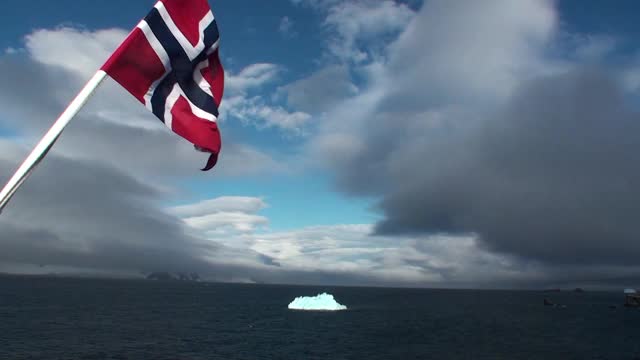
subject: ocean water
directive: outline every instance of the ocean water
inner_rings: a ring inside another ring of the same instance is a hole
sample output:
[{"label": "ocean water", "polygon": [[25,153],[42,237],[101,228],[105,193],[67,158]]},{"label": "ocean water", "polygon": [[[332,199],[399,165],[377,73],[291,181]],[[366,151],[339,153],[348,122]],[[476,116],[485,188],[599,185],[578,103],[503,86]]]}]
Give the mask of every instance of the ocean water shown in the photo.
[{"label": "ocean water", "polygon": [[[517,291],[473,291],[238,285],[170,282],[21,278],[0,278],[0,359],[332,359],[640,359],[640,310],[621,307],[623,299],[621,292],[550,293]],[[339,312],[301,312],[288,310],[287,306],[296,296],[313,295],[326,291],[333,294],[339,302],[348,306],[350,310]],[[567,307],[545,307],[542,300],[546,297]]]}]

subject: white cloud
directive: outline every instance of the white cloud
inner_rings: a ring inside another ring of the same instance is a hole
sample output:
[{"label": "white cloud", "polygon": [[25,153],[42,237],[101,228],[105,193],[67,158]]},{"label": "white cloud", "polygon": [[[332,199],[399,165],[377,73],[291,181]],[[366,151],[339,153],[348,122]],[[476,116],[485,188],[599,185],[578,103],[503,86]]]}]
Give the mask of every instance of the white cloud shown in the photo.
[{"label": "white cloud", "polygon": [[18,145],[15,141],[7,139],[0,138],[0,160],[7,162],[10,162],[21,157],[25,156],[26,150],[21,148],[22,146]]},{"label": "white cloud", "polygon": [[291,112],[280,106],[267,104],[264,97],[258,96],[251,97],[239,96],[234,96],[226,100],[226,105],[223,110],[222,116],[234,118],[239,120],[246,124],[255,125],[258,129],[269,128],[277,128],[291,134],[303,134],[305,126],[311,118],[309,114],[298,111]]},{"label": "white cloud", "polygon": [[640,55],[636,54],[626,66],[623,66],[618,76],[622,84],[626,91],[633,93],[637,93],[640,89]]},{"label": "white cloud", "polygon": [[217,212],[212,214],[193,217],[184,218],[185,223],[194,228],[206,231],[218,231],[225,230],[225,227],[230,227],[237,231],[245,232],[255,230],[257,226],[268,224],[268,219],[262,216],[237,212]]},{"label": "white cloud", "polygon": [[[524,0],[516,3],[508,0],[491,0],[479,2],[434,0],[425,2],[419,13],[412,17],[396,40],[389,43],[377,60],[365,66],[351,66],[365,77],[366,84],[355,97],[348,97],[332,106],[320,123],[319,133],[312,140],[309,147],[321,163],[331,159],[338,160],[333,164],[347,164],[361,153],[362,134],[373,134],[385,122],[392,122],[401,133],[406,126],[404,146],[412,146],[405,140],[413,136],[423,142],[430,136],[436,136],[438,129],[471,127],[482,113],[507,99],[522,82],[535,77],[565,70],[567,65],[548,56],[546,50],[554,39],[557,29],[557,15],[551,0]],[[380,144],[380,155],[375,159],[362,159],[362,161],[376,161],[381,170],[387,165],[383,160],[394,150],[387,144]],[[400,28],[409,15],[399,16],[387,28]],[[346,22],[344,29],[361,29],[348,23],[348,17],[335,17],[334,23]],[[352,6],[338,2],[335,9]],[[352,45],[353,51],[357,51],[357,45]],[[341,30],[344,34],[352,30]],[[375,26],[370,32],[376,33]]]},{"label": "white cloud", "polygon": [[221,173],[232,176],[255,176],[259,174],[282,174],[289,173],[292,169],[293,165],[288,162],[289,158],[294,156],[286,154],[279,154],[271,155],[246,144],[240,144],[226,143],[224,146],[225,156],[220,158],[219,162],[216,166]]},{"label": "white cloud", "polygon": [[128,31],[121,29],[110,29],[94,31],[82,30],[66,27],[62,27],[53,30],[45,29],[37,30],[26,36],[26,48],[32,58],[45,65],[60,67],[84,77],[90,76],[98,70],[127,35]]},{"label": "white cloud", "polygon": [[304,133],[304,129],[311,116],[306,113],[298,111],[290,111],[281,106],[269,102],[269,98],[262,95],[252,95],[257,90],[276,80],[282,68],[273,64],[253,64],[243,69],[236,74],[228,72],[226,76],[227,80],[226,85],[229,90],[222,103],[220,111],[222,120],[230,118],[243,122],[243,124],[255,126],[257,129],[276,128],[281,130],[288,134],[300,135]]},{"label": "white cloud", "polygon": [[478,99],[484,101],[508,96],[521,81],[555,70],[555,66],[545,54],[546,48],[553,39],[557,28],[557,15],[551,0],[526,0],[515,2],[508,0],[491,0],[479,2],[434,0],[427,2],[406,30],[390,48],[390,60],[387,66],[387,84],[391,93],[397,88],[398,96],[408,98],[414,102],[426,98],[432,100],[466,102]]},{"label": "white cloud", "polygon": [[[415,14],[407,5],[392,0],[374,1],[365,1],[353,1],[335,2],[329,6],[328,14],[325,20],[325,25],[336,33],[335,37],[329,41],[328,47],[332,54],[343,60],[357,63],[368,60],[371,55],[371,49],[378,48],[372,40],[379,41],[385,39],[385,35],[403,30]],[[366,46],[359,46],[360,41],[368,42]]]},{"label": "white cloud", "polygon": [[223,244],[229,248],[239,248],[242,242],[229,241],[229,236],[240,236],[266,227],[269,223],[268,219],[257,213],[268,206],[262,198],[237,196],[224,196],[216,198],[205,200],[196,203],[172,207],[167,210],[172,214],[181,217],[188,226],[200,232],[201,236],[208,237],[214,236],[223,238],[218,243]]},{"label": "white cloud", "polygon": [[391,0],[291,0],[293,4],[311,7],[325,14],[324,27],[331,35],[326,43],[329,56],[343,62],[358,64],[374,58],[380,56],[387,43],[393,36],[404,29],[415,14],[413,10],[405,4]]},{"label": "white cloud", "polygon": [[517,270],[514,266],[519,263],[515,260],[508,257],[492,254],[480,248],[473,237],[454,237],[436,236],[420,239],[386,237],[370,236],[373,226],[365,224],[319,226],[281,232],[256,233],[244,238],[244,244],[249,245],[251,250],[274,259],[281,267],[292,271],[315,272],[328,271],[360,277],[374,283],[389,283],[428,286],[467,286],[472,283],[478,286],[484,286],[494,281],[517,281],[533,276],[530,272]]},{"label": "white cloud", "polygon": [[612,36],[597,34],[589,34],[585,35],[575,34],[570,34],[569,36],[575,47],[574,51],[577,58],[584,61],[596,61],[605,57],[615,50],[619,44],[619,40]]},{"label": "white cloud", "polygon": [[264,63],[257,63],[248,66],[241,70],[237,75],[227,71],[225,75],[225,90],[232,94],[245,93],[250,90],[258,88],[275,80],[281,71],[280,66],[274,64]]},{"label": "white cloud", "polygon": [[296,35],[295,31],[293,30],[294,22],[288,16],[284,16],[281,20],[278,29],[281,34],[291,37]]},{"label": "white cloud", "polygon": [[[212,261],[248,265],[272,271],[283,271],[291,273],[323,273],[351,278],[362,283],[395,284],[426,286],[467,286],[472,283],[482,287],[494,281],[515,281],[534,276],[531,272],[516,270],[517,261],[506,256],[495,255],[480,248],[474,236],[433,236],[421,239],[371,236],[373,226],[369,224],[353,224],[307,227],[285,231],[272,231],[265,227],[269,224],[268,218],[257,214],[267,206],[263,199],[252,197],[221,197],[188,205],[171,208],[170,212],[181,216],[188,225],[198,230],[213,243],[225,249],[225,256],[212,258]],[[256,257],[270,260],[260,266],[255,264]]]},{"label": "white cloud", "polygon": [[640,90],[640,68],[636,69],[637,68],[632,68],[623,73],[622,80],[627,90],[633,92]]},{"label": "white cloud", "polygon": [[359,90],[353,83],[347,66],[337,65],[332,65],[319,70],[306,78],[298,80],[285,86],[280,87],[277,92],[277,95],[285,95],[289,106],[296,109],[309,113],[322,113],[330,110],[331,106],[357,94]]},{"label": "white cloud", "polygon": [[[353,151],[338,151],[334,157],[342,161],[359,152],[360,146],[349,146],[349,138],[359,139],[376,127],[376,121],[385,121],[388,114],[399,129],[418,122],[433,123],[433,114],[440,114],[438,122],[444,127],[453,125],[451,120],[463,119],[472,124],[475,115],[493,102],[498,102],[507,97],[522,80],[556,70],[556,63],[545,56],[546,47],[553,37],[556,26],[556,14],[550,1],[528,0],[516,3],[506,0],[495,0],[476,2],[434,0],[425,3],[396,41],[390,43],[383,60],[370,64],[363,73],[367,75],[368,84],[355,98],[349,98],[333,107],[322,122],[321,134],[313,140],[312,145],[322,159],[332,151],[337,140]],[[411,132],[407,134],[421,134],[426,132]],[[496,17],[503,19],[496,23]],[[424,119],[417,122],[410,119]]]},{"label": "white cloud", "polygon": [[178,216],[187,217],[194,217],[206,215],[214,213],[225,212],[235,212],[254,213],[265,208],[267,205],[263,199],[254,197],[228,196],[224,196],[213,199],[204,200],[197,203],[173,207],[170,211]]}]

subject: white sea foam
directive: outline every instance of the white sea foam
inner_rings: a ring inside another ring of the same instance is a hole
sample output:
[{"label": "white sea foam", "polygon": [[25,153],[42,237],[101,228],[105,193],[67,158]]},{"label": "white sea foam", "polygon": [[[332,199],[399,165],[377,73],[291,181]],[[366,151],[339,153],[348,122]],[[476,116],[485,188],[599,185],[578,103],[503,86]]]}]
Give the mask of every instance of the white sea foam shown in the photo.
[{"label": "white sea foam", "polygon": [[288,306],[289,309],[296,310],[319,311],[331,311],[346,310],[347,307],[338,303],[331,294],[323,293],[313,297],[298,297],[293,300]]}]

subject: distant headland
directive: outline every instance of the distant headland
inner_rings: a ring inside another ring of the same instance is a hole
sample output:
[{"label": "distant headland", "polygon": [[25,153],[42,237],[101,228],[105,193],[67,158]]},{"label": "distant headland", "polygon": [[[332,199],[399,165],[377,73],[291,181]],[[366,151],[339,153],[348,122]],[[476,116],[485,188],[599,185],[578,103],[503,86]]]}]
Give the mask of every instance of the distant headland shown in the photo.
[{"label": "distant headland", "polygon": [[199,274],[195,273],[181,273],[159,272],[153,272],[146,276],[146,280],[167,281],[189,281],[196,282],[201,281]]}]

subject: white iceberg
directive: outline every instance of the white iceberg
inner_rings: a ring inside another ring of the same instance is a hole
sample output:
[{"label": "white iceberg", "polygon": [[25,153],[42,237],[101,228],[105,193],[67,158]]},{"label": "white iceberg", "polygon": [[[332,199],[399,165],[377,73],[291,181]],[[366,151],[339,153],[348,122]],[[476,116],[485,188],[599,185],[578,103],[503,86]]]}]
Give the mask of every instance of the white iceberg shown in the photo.
[{"label": "white iceberg", "polygon": [[298,297],[293,300],[288,306],[289,309],[294,310],[321,311],[333,311],[346,310],[347,307],[338,303],[331,294],[323,293],[313,297]]},{"label": "white iceberg", "polygon": [[625,289],[624,292],[626,294],[636,294],[636,290],[634,289]]}]

